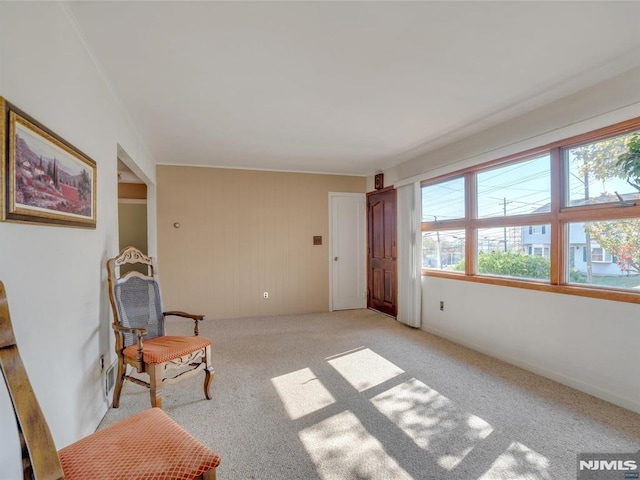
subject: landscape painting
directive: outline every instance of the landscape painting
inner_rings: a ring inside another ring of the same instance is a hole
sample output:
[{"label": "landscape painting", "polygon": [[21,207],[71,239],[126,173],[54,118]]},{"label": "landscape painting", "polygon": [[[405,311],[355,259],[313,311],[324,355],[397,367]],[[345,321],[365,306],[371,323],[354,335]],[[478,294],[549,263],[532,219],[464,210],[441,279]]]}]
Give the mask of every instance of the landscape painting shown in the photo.
[{"label": "landscape painting", "polygon": [[14,111],[9,112],[9,161],[8,172],[9,182],[6,217],[9,220],[95,228],[96,224],[96,167],[95,162],[52,133],[30,121]]}]

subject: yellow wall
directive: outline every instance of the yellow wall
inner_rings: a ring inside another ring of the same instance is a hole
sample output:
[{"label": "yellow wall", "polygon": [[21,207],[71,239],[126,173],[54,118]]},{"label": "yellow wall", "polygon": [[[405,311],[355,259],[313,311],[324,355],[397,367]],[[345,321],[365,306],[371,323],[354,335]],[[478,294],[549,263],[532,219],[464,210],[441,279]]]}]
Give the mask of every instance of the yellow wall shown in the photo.
[{"label": "yellow wall", "polygon": [[[365,192],[366,177],[269,172],[191,167],[157,166],[158,216],[158,260],[165,309],[180,309],[205,314],[209,318],[228,318],[265,315],[302,313],[328,310],[329,298],[328,235],[329,231],[328,192]],[[323,236],[323,246],[313,246],[314,235]],[[262,298],[265,291],[269,292],[269,299]],[[180,222],[180,228],[174,228],[174,222]]]}]

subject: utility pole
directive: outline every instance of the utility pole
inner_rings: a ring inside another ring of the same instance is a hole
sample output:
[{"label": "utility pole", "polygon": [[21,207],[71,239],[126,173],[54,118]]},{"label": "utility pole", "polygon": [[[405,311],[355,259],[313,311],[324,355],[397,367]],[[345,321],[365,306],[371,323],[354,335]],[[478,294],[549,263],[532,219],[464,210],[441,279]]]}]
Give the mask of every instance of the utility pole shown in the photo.
[{"label": "utility pole", "polygon": [[[505,252],[507,252],[507,229],[506,224],[503,228],[504,253]],[[505,218],[507,215],[507,199],[505,196],[503,199],[503,211]]]},{"label": "utility pole", "polygon": [[[439,230],[436,230],[437,242],[436,259],[437,267],[438,269],[442,269],[441,255],[441,247]],[[434,216],[434,223],[438,224],[437,216]]]}]

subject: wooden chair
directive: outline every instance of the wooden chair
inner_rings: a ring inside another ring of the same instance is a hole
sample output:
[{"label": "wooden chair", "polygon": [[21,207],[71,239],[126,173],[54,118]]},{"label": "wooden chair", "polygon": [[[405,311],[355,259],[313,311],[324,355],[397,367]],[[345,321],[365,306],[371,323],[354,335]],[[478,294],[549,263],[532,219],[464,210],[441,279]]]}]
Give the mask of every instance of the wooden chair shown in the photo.
[{"label": "wooden chair", "polygon": [[[118,408],[123,384],[126,379],[150,389],[150,399],[152,407],[162,407],[162,386],[190,377],[202,369],[205,373],[204,392],[206,398],[211,400],[210,387],[215,372],[211,364],[211,340],[198,336],[198,322],[204,319],[204,315],[194,315],[179,311],[164,312],[163,310],[156,266],[154,260],[133,247],[126,247],[118,256],[107,261],[109,296],[114,316],[113,328],[116,336],[116,343],[115,347],[118,358],[118,369],[113,398],[113,407]],[[177,316],[194,321],[194,336],[165,336],[164,320],[165,316]],[[148,382],[127,374],[127,365],[135,368],[137,372],[148,376]],[[133,270],[120,275],[120,267],[126,265],[142,267],[146,274]]]},{"label": "wooden chair", "polygon": [[215,480],[220,458],[208,448],[199,442],[158,408],[148,409],[130,418],[92,434],[56,452],[52,436],[31,385],[17,346],[11,322],[4,284],[0,281],[0,368],[8,389],[16,419],[22,450],[23,478],[27,480],[111,480],[134,479],[179,480],[192,479]]}]

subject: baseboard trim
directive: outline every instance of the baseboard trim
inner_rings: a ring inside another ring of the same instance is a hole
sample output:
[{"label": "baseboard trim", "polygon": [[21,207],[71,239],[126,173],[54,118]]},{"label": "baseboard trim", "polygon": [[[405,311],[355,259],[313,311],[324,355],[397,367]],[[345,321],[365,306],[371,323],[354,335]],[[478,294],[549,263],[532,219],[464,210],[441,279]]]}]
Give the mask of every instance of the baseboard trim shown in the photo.
[{"label": "baseboard trim", "polygon": [[500,352],[458,338],[448,333],[432,328],[428,328],[423,325],[421,329],[426,332],[430,333],[471,349],[508,363],[541,376],[555,381],[562,384],[634,412],[640,414],[640,401],[635,400],[611,393],[596,386],[582,381],[558,372],[553,371],[537,365],[522,361]]}]

